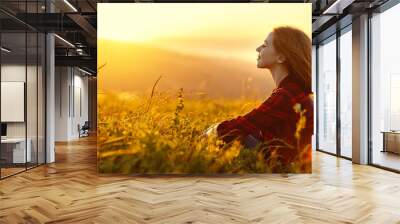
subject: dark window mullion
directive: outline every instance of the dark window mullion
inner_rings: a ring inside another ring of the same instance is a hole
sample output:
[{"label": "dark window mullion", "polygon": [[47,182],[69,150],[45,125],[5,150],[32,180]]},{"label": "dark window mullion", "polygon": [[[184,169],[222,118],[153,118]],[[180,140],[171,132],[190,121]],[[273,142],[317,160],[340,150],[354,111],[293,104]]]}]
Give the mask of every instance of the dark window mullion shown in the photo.
[{"label": "dark window mullion", "polygon": [[319,95],[318,97],[319,91],[319,44],[317,44],[316,47],[315,54],[316,56],[315,61],[316,65],[315,72],[316,72],[315,77],[316,78],[315,83],[315,88],[316,86],[315,93],[315,108],[316,106],[315,114],[316,130],[315,128],[316,134],[316,150],[320,149],[319,148],[319,113]]},{"label": "dark window mullion", "polygon": [[339,29],[339,27],[337,27],[336,38],[336,153],[338,157],[341,157],[341,112],[340,108],[341,96],[340,83],[341,85],[341,74],[340,53],[340,39],[341,33]]},{"label": "dark window mullion", "polygon": [[368,65],[367,74],[367,118],[368,122],[367,127],[367,136],[368,134],[367,140],[368,142],[367,147],[367,151],[368,155],[367,156],[368,164],[373,164],[372,133],[372,84],[371,86],[372,72],[371,74],[372,68],[371,60],[372,52],[372,28],[371,30],[372,10],[368,11],[367,29],[367,45],[368,49],[367,56],[367,67]]},{"label": "dark window mullion", "polygon": [[[26,23],[25,24],[25,85],[24,92],[25,90],[24,97],[25,95],[24,106],[24,111],[25,129],[25,170],[27,170],[27,150],[28,146],[27,137],[27,113],[27,84],[28,62],[28,27]],[[25,21],[27,21],[27,0],[25,2]]]},{"label": "dark window mullion", "polygon": [[[36,166],[40,165],[39,164],[39,83],[39,58],[39,34],[40,33],[36,32],[36,76]],[[39,13],[39,1],[37,0],[36,3],[36,13]]]}]

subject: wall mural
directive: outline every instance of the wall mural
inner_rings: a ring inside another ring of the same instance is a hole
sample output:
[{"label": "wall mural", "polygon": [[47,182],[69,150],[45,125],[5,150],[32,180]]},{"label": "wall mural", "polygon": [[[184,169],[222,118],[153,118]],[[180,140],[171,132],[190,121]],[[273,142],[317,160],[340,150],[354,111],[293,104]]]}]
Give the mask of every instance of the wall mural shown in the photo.
[{"label": "wall mural", "polygon": [[313,97],[311,91],[311,4],[223,3],[184,3],[160,4],[154,3],[124,4],[100,3],[98,9],[98,173],[135,174],[203,174],[236,173],[311,173],[311,137],[313,133]]}]

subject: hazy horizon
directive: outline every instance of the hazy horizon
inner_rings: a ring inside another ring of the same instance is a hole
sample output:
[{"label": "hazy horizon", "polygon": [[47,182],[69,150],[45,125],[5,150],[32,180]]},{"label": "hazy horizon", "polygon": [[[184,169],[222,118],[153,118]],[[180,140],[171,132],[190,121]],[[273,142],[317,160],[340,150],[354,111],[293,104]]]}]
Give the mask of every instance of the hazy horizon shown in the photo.
[{"label": "hazy horizon", "polygon": [[[159,76],[163,76],[157,86],[157,91],[175,91],[182,87],[187,92],[192,92],[203,93],[211,97],[235,98],[243,95],[261,98],[268,96],[272,90],[274,84],[268,70],[264,69],[260,69],[256,67],[256,60],[252,63],[237,59],[231,58],[224,58],[217,56],[207,56],[200,54],[192,54],[173,51],[172,50],[159,48],[151,45],[127,43],[116,41],[99,40],[99,53],[98,66],[106,64],[99,72],[101,74],[98,78],[100,92],[140,92],[149,91]],[[226,85],[228,81],[230,85]]]}]

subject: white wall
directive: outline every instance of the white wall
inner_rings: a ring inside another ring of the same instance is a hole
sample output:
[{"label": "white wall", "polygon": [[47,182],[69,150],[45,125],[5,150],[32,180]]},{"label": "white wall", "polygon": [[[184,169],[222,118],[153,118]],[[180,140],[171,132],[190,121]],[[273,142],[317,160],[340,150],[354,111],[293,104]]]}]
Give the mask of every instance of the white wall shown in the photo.
[{"label": "white wall", "polygon": [[83,125],[85,121],[88,121],[88,78],[81,72],[78,69],[70,67],[56,67],[55,98],[55,141],[70,141],[79,138],[78,125]]},{"label": "white wall", "polygon": [[79,137],[78,127],[77,129],[78,124],[83,125],[85,121],[88,121],[88,78],[80,75],[83,74],[79,72],[77,76],[76,70],[73,71],[75,72],[73,86],[74,86],[74,90],[73,94],[75,94],[76,95],[72,96],[74,100],[74,108],[72,108],[72,114],[71,127],[72,125],[71,135],[75,137]]},{"label": "white wall", "polygon": [[[23,82],[27,83],[25,79],[26,73],[26,69],[25,65],[11,64],[5,64],[1,66],[1,81],[4,82],[14,81]],[[25,137],[25,122],[7,122],[7,137]],[[27,102],[28,106],[36,108],[36,88],[27,88],[27,98],[28,96]],[[37,115],[32,113],[28,113],[27,116],[28,122],[35,121],[36,124]],[[36,74],[36,67],[32,66],[28,66],[27,69],[28,74]],[[33,80],[28,77],[30,86],[36,86],[36,80]],[[34,126],[28,124],[28,128]],[[3,110],[7,110],[7,108],[0,108]],[[35,104],[31,104],[32,101]],[[33,128],[36,129],[36,126]],[[29,134],[29,129],[28,132]]]},{"label": "white wall", "polygon": [[70,82],[70,78],[68,74],[68,67],[56,67],[55,70],[55,115],[55,141],[64,141],[68,140],[68,135],[69,130],[68,120],[69,114],[68,110],[69,106],[68,100],[69,101],[68,90]]},{"label": "white wall", "polygon": [[[25,82],[25,64],[23,65],[13,64],[15,65],[2,65],[1,68],[1,81],[20,81]],[[25,137],[25,123],[23,122],[10,122],[12,123],[7,123],[7,137]],[[1,110],[6,110],[6,108],[1,108]],[[29,67],[28,70],[30,69]]]},{"label": "white wall", "polygon": [[[40,65],[39,67],[28,65],[26,68],[25,64],[19,64],[15,63],[11,64],[3,64],[1,67],[1,82],[22,82],[26,83],[26,107],[22,108],[24,114],[26,109],[27,120],[22,122],[5,122],[7,125],[7,138],[24,138],[26,134],[28,139],[30,139],[32,160],[35,163],[37,158],[39,163],[44,163],[44,150],[45,145],[44,138],[45,133],[44,128],[45,123],[44,116],[44,83],[42,69]],[[11,108],[1,108],[1,110],[8,110]],[[8,96],[2,96],[3,98]]]}]

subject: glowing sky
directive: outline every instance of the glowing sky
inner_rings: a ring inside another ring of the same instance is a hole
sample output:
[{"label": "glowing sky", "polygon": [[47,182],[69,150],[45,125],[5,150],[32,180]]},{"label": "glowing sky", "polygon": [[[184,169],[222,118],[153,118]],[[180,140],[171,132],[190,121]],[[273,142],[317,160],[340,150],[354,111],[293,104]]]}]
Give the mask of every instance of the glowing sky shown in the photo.
[{"label": "glowing sky", "polygon": [[254,62],[257,56],[255,49],[259,46],[274,27],[285,25],[296,27],[302,30],[311,37],[311,3],[275,3],[271,4],[261,3],[137,3],[133,4],[125,3],[98,3],[98,39],[131,42],[138,42],[185,52],[224,57],[232,57]]}]

